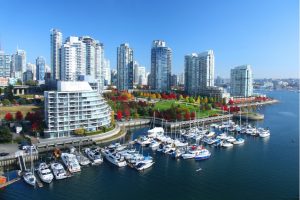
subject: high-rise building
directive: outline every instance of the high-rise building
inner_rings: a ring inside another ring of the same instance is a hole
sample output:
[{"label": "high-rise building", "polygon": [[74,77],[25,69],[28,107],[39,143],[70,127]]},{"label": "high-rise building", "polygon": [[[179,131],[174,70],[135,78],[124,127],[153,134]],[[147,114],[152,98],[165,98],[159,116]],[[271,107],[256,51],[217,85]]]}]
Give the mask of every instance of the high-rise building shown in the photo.
[{"label": "high-rise building", "polygon": [[252,70],[250,65],[240,65],[242,66],[238,66],[233,69],[231,69],[230,86],[230,92],[231,96],[248,97],[253,95],[253,79]]},{"label": "high-rise building", "polygon": [[123,43],[125,44],[121,44],[120,47],[117,48],[117,89],[120,90],[126,90],[133,89],[133,50],[130,48],[128,43]]},{"label": "high-rise building", "polygon": [[80,75],[85,75],[86,73],[86,48],[85,44],[76,37],[71,36],[67,38],[65,43],[62,45],[61,50],[61,80],[66,81],[76,81]]},{"label": "high-rise building", "polygon": [[209,95],[210,94],[206,94],[207,88],[215,86],[214,85],[214,55],[212,50],[209,50],[202,53],[196,54],[198,53],[193,53],[190,55],[186,55],[185,58],[185,76],[184,78],[185,82],[184,87],[185,85],[185,90],[188,94],[192,95],[201,94],[205,95]]},{"label": "high-rise building", "polygon": [[80,37],[80,41],[81,41],[85,44],[86,54],[86,75],[89,75],[99,82],[100,89],[101,88],[103,88],[104,82],[103,69],[105,64],[104,55],[104,45],[97,40],[94,39],[88,36],[82,36],[84,37]]},{"label": "high-rise building", "polygon": [[27,69],[23,74],[23,79],[22,79],[25,84],[27,81],[32,81],[34,77],[33,72],[31,70]]},{"label": "high-rise building", "polygon": [[39,81],[44,81],[45,79],[45,61],[44,57],[40,56],[38,58],[37,56],[36,63],[36,80]]},{"label": "high-rise building", "polygon": [[104,84],[105,86],[110,85],[111,85],[111,75],[110,64],[110,60],[108,59],[104,59],[103,70]]},{"label": "high-rise building", "polygon": [[117,81],[118,79],[117,74],[117,70],[113,69],[111,69],[111,85],[117,86]]},{"label": "high-rise building", "polygon": [[140,85],[147,85],[146,72],[146,68],[142,66],[140,66],[138,71],[139,75],[138,73],[139,77],[138,75],[139,78],[138,83]]},{"label": "high-rise building", "polygon": [[5,52],[0,50],[0,77],[5,78],[9,78],[11,75],[11,56],[4,53]]},{"label": "high-rise building", "polygon": [[176,87],[178,84],[177,85],[178,82],[176,73],[175,75],[174,73],[171,77],[171,85],[172,87]]},{"label": "high-rise building", "polygon": [[26,52],[23,50],[18,49],[16,53],[12,55],[11,70],[11,76],[17,79],[18,79],[22,80],[23,76],[23,74],[26,70]]},{"label": "high-rise building", "polygon": [[185,73],[180,73],[178,76],[178,85],[179,85],[183,86],[184,84],[184,77]]},{"label": "high-rise building", "polygon": [[55,29],[51,29],[50,32],[50,58],[51,76],[52,80],[61,80],[61,68],[61,48],[63,40],[62,38],[62,34],[59,30]]},{"label": "high-rise building", "polygon": [[110,126],[111,121],[111,117],[110,108],[107,104],[105,100],[97,91],[92,89],[88,82],[80,81],[75,81],[69,82],[59,81],[57,84],[57,91],[45,91],[44,93],[45,99],[44,103],[45,111],[45,120],[47,128],[44,132],[46,137],[53,138],[70,136],[77,129],[83,128],[88,131],[96,131],[100,129],[105,126],[106,127]]},{"label": "high-rise building", "polygon": [[152,45],[151,54],[151,75],[150,79],[151,85],[151,89],[159,91],[167,91],[171,89],[171,73],[172,63],[171,65],[172,57],[172,52],[171,48],[167,47],[165,42],[161,40],[154,40]]},{"label": "high-rise building", "polygon": [[139,67],[140,67],[138,62],[136,61],[134,61],[133,68],[133,73],[134,81],[133,81],[135,85],[137,85],[139,81]]},{"label": "high-rise building", "polygon": [[26,67],[26,71],[31,71],[33,75],[33,79],[31,80],[36,80],[36,65],[32,63],[27,63]]}]

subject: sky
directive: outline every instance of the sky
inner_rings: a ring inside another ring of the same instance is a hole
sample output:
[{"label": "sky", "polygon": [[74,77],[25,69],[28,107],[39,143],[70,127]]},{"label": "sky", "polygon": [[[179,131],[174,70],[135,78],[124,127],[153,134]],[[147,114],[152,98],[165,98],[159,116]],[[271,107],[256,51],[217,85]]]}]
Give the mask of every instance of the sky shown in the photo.
[{"label": "sky", "polygon": [[0,0],[0,41],[2,50],[9,54],[14,53],[17,48],[26,50],[28,62],[34,63],[37,56],[45,56],[47,64],[50,64],[50,28],[58,28],[63,33],[63,37],[88,35],[102,42],[105,49],[105,56],[111,61],[111,68],[116,68],[116,57],[117,47],[121,44],[127,42],[134,51],[134,59],[146,67],[148,72],[150,69],[150,54],[152,41],[158,39],[164,40],[171,49],[173,54],[172,65],[172,73],[177,74],[184,71],[184,55],[212,49],[215,55],[215,77],[220,76],[226,78],[230,77],[230,69],[239,65],[250,64],[253,70],[254,78],[298,78],[299,64],[299,0],[165,0],[53,0],[49,1],[27,0]]}]

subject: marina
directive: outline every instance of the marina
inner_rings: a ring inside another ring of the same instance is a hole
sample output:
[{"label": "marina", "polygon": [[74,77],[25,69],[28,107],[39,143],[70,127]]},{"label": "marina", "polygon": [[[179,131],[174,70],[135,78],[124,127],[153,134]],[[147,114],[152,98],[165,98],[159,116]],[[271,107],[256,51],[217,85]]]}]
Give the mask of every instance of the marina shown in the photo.
[{"label": "marina", "polygon": [[[149,128],[142,128],[132,132],[128,140],[119,140],[109,143],[100,145],[102,155],[104,160],[101,164],[89,167],[81,167],[80,171],[69,176],[65,175],[61,180],[54,177],[53,181],[49,184],[43,184],[43,189],[26,187],[24,181],[19,181],[5,189],[2,195],[11,197],[10,193],[21,187],[23,192],[33,190],[33,199],[37,199],[42,194],[49,190],[56,189],[49,194],[53,198],[62,193],[62,188],[68,188],[72,190],[79,187],[77,181],[83,181],[90,186],[80,188],[83,193],[90,192],[89,196],[96,195],[96,192],[91,192],[89,188],[96,184],[108,191],[102,194],[102,198],[117,198],[122,194],[128,197],[138,190],[162,192],[160,188],[152,185],[163,178],[162,187],[172,184],[177,184],[176,179],[180,179],[182,184],[188,185],[182,189],[187,192],[189,187],[198,184],[197,188],[203,188],[199,192],[193,191],[193,196],[204,195],[210,197],[208,183],[225,191],[227,180],[218,178],[230,176],[233,182],[239,181],[240,188],[247,187],[243,181],[247,177],[251,181],[250,176],[259,177],[268,177],[262,165],[258,164],[268,161],[265,165],[272,164],[273,155],[274,149],[269,153],[272,144],[281,146],[288,142],[290,147],[297,148],[296,136],[284,137],[282,132],[285,128],[273,123],[283,117],[274,115],[278,110],[273,107],[267,107],[262,110],[266,117],[265,121],[247,124],[240,127],[240,122],[227,120],[222,122],[206,125],[193,126],[174,130],[173,134],[157,128],[157,133]],[[164,195],[174,199],[182,199],[184,194],[175,192],[175,194],[166,191]],[[119,188],[121,194],[115,194],[103,184],[113,184]],[[286,163],[281,163],[268,169],[273,171],[279,168],[284,171]],[[129,184],[136,187],[133,191],[120,187],[124,184]],[[148,180],[149,188],[139,186],[144,178]],[[66,163],[59,159],[55,161],[62,164],[64,170],[70,171]],[[144,199],[156,199],[162,197],[152,193]],[[137,142],[141,137],[151,142],[143,145]],[[294,118],[289,118],[292,122],[286,123],[294,133],[296,127],[291,129]],[[259,194],[266,198],[271,197],[273,193],[269,192],[265,194]],[[69,149],[61,149],[62,154],[69,154]],[[295,176],[295,167],[290,169],[291,175]],[[288,188],[284,187],[280,190],[282,196],[287,193],[282,192]],[[24,199],[29,199],[29,192],[25,192]],[[296,156],[293,161],[289,159],[288,163],[297,163]],[[233,174],[244,174],[239,178],[233,176]],[[85,156],[85,148],[81,147],[81,152]],[[275,155],[277,156],[286,150],[282,149]],[[289,191],[297,191],[290,185]],[[251,163],[256,163],[256,167],[251,167]],[[234,194],[232,199],[239,199]],[[47,160],[47,164],[51,165],[51,161]],[[84,198],[79,193],[78,198]],[[284,180],[278,173],[279,179]],[[189,195],[186,199],[192,199]],[[52,166],[51,171],[55,174]],[[249,199],[252,195],[248,193]],[[50,154],[45,154],[46,158]],[[227,167],[222,170],[222,166]],[[275,183],[272,187],[277,187]],[[231,170],[222,171],[230,168]]]}]

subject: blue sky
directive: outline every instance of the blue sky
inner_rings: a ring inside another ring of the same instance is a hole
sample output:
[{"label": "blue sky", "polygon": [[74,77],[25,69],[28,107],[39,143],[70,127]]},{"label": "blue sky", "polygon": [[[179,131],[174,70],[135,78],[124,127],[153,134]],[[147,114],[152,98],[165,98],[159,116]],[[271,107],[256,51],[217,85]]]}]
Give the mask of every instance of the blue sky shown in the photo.
[{"label": "blue sky", "polygon": [[1,0],[0,23],[0,38],[2,49],[9,54],[15,52],[17,46],[21,49],[26,50],[28,62],[34,62],[36,57],[41,55],[45,57],[48,64],[50,55],[50,43],[49,32],[51,28],[57,28],[61,30],[64,38],[71,35],[76,36],[89,35],[103,42],[105,46],[105,56],[111,60],[111,68],[115,68],[116,62],[116,47],[127,41],[134,50],[134,59],[150,70],[150,54],[152,39],[163,39],[173,51],[173,73],[181,73],[184,69],[184,55],[209,49],[213,49],[215,54],[215,76],[229,77],[231,67],[243,64],[251,64],[255,78],[269,77],[278,78],[298,77],[299,33],[299,9],[298,0],[166,0],[53,0],[49,1],[27,0]]}]

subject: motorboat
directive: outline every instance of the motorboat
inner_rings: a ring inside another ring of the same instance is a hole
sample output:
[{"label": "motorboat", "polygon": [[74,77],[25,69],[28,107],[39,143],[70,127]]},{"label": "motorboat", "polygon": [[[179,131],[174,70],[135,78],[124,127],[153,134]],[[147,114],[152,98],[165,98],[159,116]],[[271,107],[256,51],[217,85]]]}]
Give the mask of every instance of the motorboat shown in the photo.
[{"label": "motorboat", "polygon": [[182,156],[183,153],[185,153],[185,150],[182,148],[177,148],[176,150],[172,152],[171,156],[174,158],[178,158]]},{"label": "motorboat", "polygon": [[211,155],[211,153],[206,149],[202,149],[198,151],[197,151],[194,158],[196,160],[203,160],[208,159]]},{"label": "motorboat", "polygon": [[237,138],[239,139],[235,139],[237,140],[232,143],[235,145],[244,144],[244,141],[246,141],[242,138]]},{"label": "motorboat", "polygon": [[176,148],[172,145],[169,144],[165,145],[162,151],[162,152],[166,154],[170,152],[170,151],[174,151]]},{"label": "motorboat", "polygon": [[51,172],[51,171],[48,166],[45,162],[43,162],[39,164],[37,171],[37,173],[42,181],[46,183],[51,183],[53,179],[54,178],[52,173]]},{"label": "motorboat", "polygon": [[135,170],[136,168],[139,172],[140,171],[144,170],[150,167],[154,164],[153,160],[151,156],[146,156],[144,159],[144,160],[136,162],[135,166]]},{"label": "motorboat", "polygon": [[137,141],[137,143],[141,145],[141,146],[145,146],[150,145],[151,141],[150,138],[146,137],[147,136],[144,136],[140,137]]},{"label": "motorboat", "polygon": [[78,152],[77,154],[76,152],[76,157],[78,161],[81,166],[86,166],[90,164],[91,163],[89,159],[82,154]]},{"label": "motorboat", "polygon": [[63,165],[57,162],[55,162],[51,164],[50,167],[53,173],[56,180],[64,179],[68,177],[68,176],[65,169],[64,169]]},{"label": "motorboat", "polygon": [[81,172],[81,168],[75,155],[73,154],[66,153],[62,153],[61,156],[62,160],[64,164],[71,173]]},{"label": "motorboat", "polygon": [[151,138],[155,138],[159,135],[164,135],[164,129],[161,127],[155,127],[152,129],[148,130],[148,137]]},{"label": "motorboat", "polygon": [[173,144],[177,147],[183,147],[188,146],[188,142],[183,142],[177,139],[175,139]]},{"label": "motorboat", "polygon": [[98,148],[87,148],[86,147],[85,152],[88,157],[92,162],[92,164],[101,164],[103,162],[103,158],[102,158]]},{"label": "motorboat", "polygon": [[209,137],[213,137],[215,134],[215,132],[211,131],[209,132],[204,136]]},{"label": "motorboat", "polygon": [[221,145],[223,147],[227,147],[225,148],[229,147],[232,147],[234,145],[232,143],[228,142],[224,141],[226,142],[222,142]]},{"label": "motorboat", "polygon": [[23,175],[23,177],[24,181],[30,185],[33,186],[37,185],[36,184],[36,178],[34,174],[35,173],[33,173],[29,171],[27,172]]},{"label": "motorboat", "polygon": [[258,131],[259,136],[263,138],[271,136],[270,135],[270,131],[267,129],[259,128]]},{"label": "motorboat", "polygon": [[117,152],[121,151],[125,149],[126,149],[127,146],[126,145],[122,145],[119,143],[113,143],[115,144],[110,144],[108,147],[108,148],[113,149]]},{"label": "motorboat", "polygon": [[222,133],[218,135],[217,138],[222,140],[226,140],[228,137],[226,133]]},{"label": "motorboat", "polygon": [[226,140],[228,142],[232,143],[236,141],[236,139],[232,136],[228,136]]},{"label": "motorboat", "polygon": [[118,153],[112,152],[108,149],[102,149],[101,151],[104,156],[106,159],[107,160],[111,163],[119,167],[123,167],[127,165],[127,164],[124,157],[122,155]]},{"label": "motorboat", "polygon": [[155,141],[157,140],[152,140],[149,146],[151,148],[153,149],[151,150],[154,150],[158,148],[161,142]]}]

